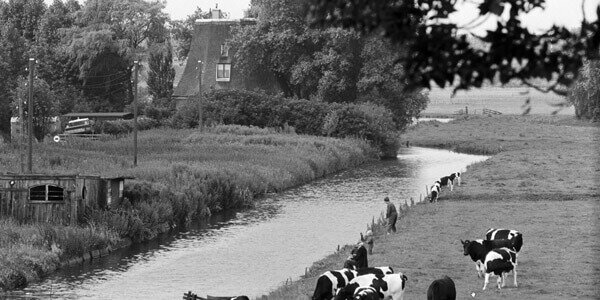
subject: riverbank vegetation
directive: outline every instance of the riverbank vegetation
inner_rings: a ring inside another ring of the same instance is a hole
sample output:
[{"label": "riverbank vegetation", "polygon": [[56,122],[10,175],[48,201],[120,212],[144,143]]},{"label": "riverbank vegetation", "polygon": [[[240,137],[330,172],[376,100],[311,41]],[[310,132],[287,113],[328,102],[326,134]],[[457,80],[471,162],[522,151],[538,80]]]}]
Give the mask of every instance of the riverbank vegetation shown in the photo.
[{"label": "riverbank vegetation", "polygon": [[[600,175],[598,145],[600,137],[598,124],[577,120],[573,117],[553,116],[469,116],[444,124],[437,122],[420,123],[402,136],[413,145],[441,148],[492,155],[488,160],[469,166],[463,174],[463,184],[453,192],[442,190],[440,203],[416,205],[401,217],[397,225],[399,232],[392,236],[376,235],[374,253],[369,258],[369,266],[388,265],[408,276],[405,299],[425,298],[427,288],[432,280],[448,275],[455,280],[458,298],[474,298],[499,299],[598,298],[600,289],[595,283],[600,277],[600,269],[593,267],[600,253],[598,241],[598,215],[600,191],[596,183]],[[509,279],[508,287],[499,291],[492,289],[482,292],[483,279],[477,278],[473,262],[463,255],[460,240],[482,238],[489,227],[518,229],[524,236],[524,245],[519,255],[518,276],[519,287],[513,289]],[[293,298],[312,294],[318,276],[327,270],[340,269],[349,250],[345,247],[342,251],[314,264],[306,276],[271,293],[276,298]]]},{"label": "riverbank vegetation", "polygon": [[[195,218],[235,207],[250,206],[256,198],[265,193],[280,191],[377,158],[377,153],[365,140],[318,137],[279,132],[275,130],[231,125],[208,128],[203,132],[192,129],[154,129],[140,132],[138,144],[139,150],[138,167],[133,166],[131,137],[126,137],[109,141],[71,140],[64,144],[50,142],[37,144],[34,151],[34,171],[41,173],[65,173],[96,174],[104,176],[131,176],[135,179],[126,183],[124,195],[126,200],[118,206],[106,211],[89,211],[83,221],[82,228],[56,226],[52,227],[20,224],[12,220],[3,221],[0,230],[0,285],[2,289],[17,288],[55,268],[60,262],[88,251],[114,246],[123,239],[140,240],[151,239],[166,228],[178,227]],[[9,145],[1,148],[0,159],[4,171],[15,172],[19,170],[18,148]]]}]

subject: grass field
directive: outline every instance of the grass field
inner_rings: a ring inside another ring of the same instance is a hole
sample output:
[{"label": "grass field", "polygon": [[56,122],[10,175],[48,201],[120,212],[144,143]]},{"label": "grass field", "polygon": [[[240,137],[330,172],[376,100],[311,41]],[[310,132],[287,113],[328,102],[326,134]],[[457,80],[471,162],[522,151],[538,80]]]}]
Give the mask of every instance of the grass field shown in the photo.
[{"label": "grass field", "polygon": [[[152,239],[165,228],[177,227],[194,218],[203,217],[213,212],[252,205],[255,198],[268,192],[275,192],[299,185],[323,176],[376,159],[376,152],[363,140],[306,136],[289,133],[278,133],[274,130],[239,126],[217,126],[204,132],[193,130],[158,129],[140,132],[138,146],[138,166],[133,166],[132,141],[130,136],[109,141],[72,140],[65,144],[41,143],[35,145],[33,166],[34,173],[55,174],[74,174],[112,176],[131,176],[136,179],[126,181],[125,194],[129,199],[116,209],[86,212],[87,224],[79,227],[28,225],[0,217],[0,290],[22,288],[29,281],[36,280],[55,269],[60,262],[90,251],[112,247],[126,237],[136,241]],[[17,145],[0,144],[0,172],[18,172],[20,167]]]},{"label": "grass field", "polygon": [[[599,126],[564,116],[498,116],[494,117],[467,116],[446,124],[436,122],[422,123],[412,128],[402,137],[413,145],[445,148],[471,153],[492,154],[491,158],[484,162],[472,165],[463,176],[463,185],[451,192],[443,190],[439,204],[416,205],[398,221],[399,233],[389,236],[376,236],[374,254],[369,259],[370,266],[389,265],[409,276],[405,299],[425,299],[427,288],[432,280],[447,275],[454,279],[459,299],[600,299],[600,268],[597,263],[600,257],[600,190],[597,185],[600,178],[599,150],[600,133]],[[524,236],[524,245],[519,256],[518,275],[519,288],[512,287],[512,273],[508,278],[508,287],[498,291],[492,281],[487,291],[481,291],[483,280],[478,278],[472,260],[463,255],[460,240],[482,238],[489,227],[502,227],[520,230]],[[339,269],[349,251],[346,247],[340,252],[315,263],[308,275],[271,293],[273,299],[305,298],[312,295],[317,277],[326,270]]]},{"label": "grass field", "polygon": [[530,88],[522,87],[509,87],[505,88],[497,87],[488,87],[483,89],[474,89],[467,91],[458,91],[456,95],[452,97],[452,90],[446,89],[433,88],[429,93],[430,101],[427,108],[422,113],[422,115],[437,114],[446,114],[464,110],[467,106],[469,114],[482,114],[483,109],[485,108],[501,112],[503,114],[519,115],[523,113],[525,101],[530,98],[530,114],[538,115],[549,115],[555,111],[560,115],[574,115],[574,110],[573,106],[560,109],[554,105],[566,102],[565,98],[552,93],[542,93]]}]

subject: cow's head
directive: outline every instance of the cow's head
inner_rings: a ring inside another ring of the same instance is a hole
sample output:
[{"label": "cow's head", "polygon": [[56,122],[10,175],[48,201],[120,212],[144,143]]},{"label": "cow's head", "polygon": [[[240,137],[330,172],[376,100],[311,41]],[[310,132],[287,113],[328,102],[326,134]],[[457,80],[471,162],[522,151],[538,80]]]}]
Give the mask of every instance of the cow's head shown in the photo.
[{"label": "cow's head", "polygon": [[401,273],[402,285],[402,290],[406,289],[405,288],[406,283],[408,279],[406,275],[402,274]]},{"label": "cow's head", "polygon": [[472,242],[468,240],[463,241],[462,239],[461,242],[463,246],[463,253],[465,256],[469,255],[470,249],[471,244]]}]

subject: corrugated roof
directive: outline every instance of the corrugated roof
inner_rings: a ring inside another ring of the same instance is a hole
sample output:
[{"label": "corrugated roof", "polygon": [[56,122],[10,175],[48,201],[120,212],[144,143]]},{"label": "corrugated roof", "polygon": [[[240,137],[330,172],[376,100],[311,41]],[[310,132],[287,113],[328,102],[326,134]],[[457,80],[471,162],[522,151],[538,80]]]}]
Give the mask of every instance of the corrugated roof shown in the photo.
[{"label": "corrugated roof", "polygon": [[133,113],[129,112],[103,112],[95,113],[87,112],[84,112],[80,113],[70,113],[63,115],[63,117],[82,118],[82,117],[95,118],[122,118],[126,119],[129,118],[133,118]]}]

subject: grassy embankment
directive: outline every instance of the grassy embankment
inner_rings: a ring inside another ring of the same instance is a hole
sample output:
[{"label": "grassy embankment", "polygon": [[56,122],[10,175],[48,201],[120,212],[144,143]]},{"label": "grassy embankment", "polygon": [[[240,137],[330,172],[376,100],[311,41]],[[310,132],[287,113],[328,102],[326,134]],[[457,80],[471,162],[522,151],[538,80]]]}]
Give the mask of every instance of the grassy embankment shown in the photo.
[{"label": "grassy embankment", "polygon": [[[177,226],[182,220],[229,208],[251,205],[254,199],[267,192],[280,191],[337,171],[358,165],[375,158],[376,152],[363,141],[277,133],[271,130],[236,126],[219,126],[203,133],[192,130],[152,130],[140,132],[138,146],[138,167],[132,167],[132,142],[130,137],[109,141],[72,141],[65,144],[45,143],[35,145],[33,166],[36,173],[75,173],[108,176],[133,176],[136,180],[126,182],[126,190],[140,198],[114,212],[92,214],[85,227],[76,227],[45,225],[20,225],[13,220],[0,219],[0,290],[22,287],[28,281],[35,280],[52,271],[63,261],[90,251],[116,245],[124,238],[149,239],[160,233],[161,228]],[[19,168],[18,150],[16,146],[2,145],[0,149],[1,172],[17,172]]]},{"label": "grassy embankment", "polygon": [[[463,177],[463,184],[452,192],[443,189],[440,202],[436,204],[415,205],[398,222],[399,233],[391,236],[377,236],[374,253],[369,259],[369,266],[390,265],[408,276],[405,299],[425,299],[428,286],[435,279],[447,275],[455,280],[458,299],[473,299],[471,293],[475,293],[475,299],[598,299],[600,295],[599,241],[600,173],[599,153],[600,131],[597,125],[562,116],[501,116],[495,117],[467,116],[446,124],[436,122],[422,123],[408,131],[403,137],[414,145],[443,148],[470,153],[494,155],[489,159],[469,167]],[[482,291],[483,279],[477,278],[473,262],[463,255],[460,240],[482,238],[489,227],[515,228],[524,234],[524,245],[519,256],[518,275],[519,288],[512,287],[512,274],[508,278],[508,287],[498,291],[492,283],[486,291]],[[314,264],[308,276],[272,292],[270,299],[294,299],[312,295],[317,277],[325,270],[339,269],[348,253],[347,248]]]}]

